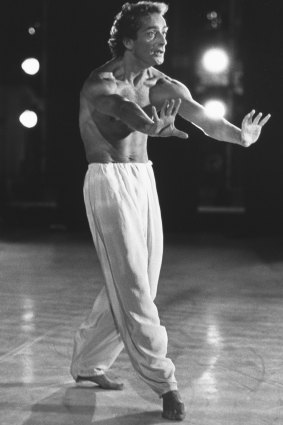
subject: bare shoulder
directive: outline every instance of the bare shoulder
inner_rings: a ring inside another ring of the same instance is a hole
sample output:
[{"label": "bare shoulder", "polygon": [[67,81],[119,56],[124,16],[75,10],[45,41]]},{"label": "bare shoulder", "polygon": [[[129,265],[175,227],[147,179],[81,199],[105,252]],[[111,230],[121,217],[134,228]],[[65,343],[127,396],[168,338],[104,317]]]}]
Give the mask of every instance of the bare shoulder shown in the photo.
[{"label": "bare shoulder", "polygon": [[112,71],[108,70],[107,67],[103,66],[92,71],[91,73],[84,83],[81,91],[81,95],[86,96],[96,97],[102,95],[108,95],[116,93],[117,87],[117,82]]},{"label": "bare shoulder", "polygon": [[169,98],[192,98],[189,90],[184,84],[177,80],[173,78],[154,68],[152,68],[152,72],[156,79],[156,83],[151,91],[151,95],[153,103],[157,103],[162,102]]},{"label": "bare shoulder", "polygon": [[153,67],[151,67],[150,72],[151,75],[154,76],[158,84],[159,83],[169,82],[173,81],[173,79],[164,73],[157,69]]}]

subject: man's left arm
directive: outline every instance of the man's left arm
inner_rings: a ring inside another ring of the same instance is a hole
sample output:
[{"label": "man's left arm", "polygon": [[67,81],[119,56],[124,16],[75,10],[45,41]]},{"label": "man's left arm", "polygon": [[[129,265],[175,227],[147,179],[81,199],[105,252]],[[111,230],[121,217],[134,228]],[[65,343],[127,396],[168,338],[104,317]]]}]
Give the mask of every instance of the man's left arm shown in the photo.
[{"label": "man's left arm", "polygon": [[217,140],[236,144],[247,147],[256,142],[260,135],[262,127],[267,123],[271,115],[269,114],[263,118],[261,112],[255,116],[255,111],[253,110],[245,116],[242,122],[241,129],[235,126],[224,118],[213,119],[208,116],[204,107],[193,99],[187,87],[181,83],[175,80],[165,78],[161,80],[157,91],[168,98],[180,98],[182,102],[179,109],[179,114],[186,120],[191,122],[203,131],[207,135]]}]

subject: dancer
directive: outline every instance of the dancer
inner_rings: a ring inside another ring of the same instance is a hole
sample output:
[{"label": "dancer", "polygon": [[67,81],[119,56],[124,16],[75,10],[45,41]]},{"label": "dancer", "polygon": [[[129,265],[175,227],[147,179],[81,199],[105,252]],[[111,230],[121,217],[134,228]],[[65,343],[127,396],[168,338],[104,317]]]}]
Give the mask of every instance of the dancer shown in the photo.
[{"label": "dancer", "polygon": [[256,142],[263,126],[269,119],[270,114],[264,118],[253,111],[243,118],[241,130],[224,119],[213,120],[206,116],[203,106],[193,100],[187,87],[156,69],[164,60],[167,26],[164,16],[169,6],[160,2],[141,1],[134,4],[125,2],[112,27],[109,44],[113,57],[110,61],[93,71],[81,90],[80,129],[87,160],[89,164],[84,183],[84,199],[91,232],[106,283],[94,303],[93,309],[76,334],[71,369],[72,375],[77,382],[87,380],[95,383],[103,388],[122,389],[124,384],[110,379],[107,372],[124,346],[138,375],[163,399],[163,417],[172,420],[183,420],[185,416],[185,407],[178,390],[173,362],[167,357],[167,335],[165,327],[161,325],[154,301],[156,294],[162,258],[163,240],[161,217],[152,164],[148,159],[147,148],[147,137],[176,137],[185,139],[189,136],[175,127],[175,118],[177,114],[196,125],[206,134],[214,139],[238,144],[246,147]]}]

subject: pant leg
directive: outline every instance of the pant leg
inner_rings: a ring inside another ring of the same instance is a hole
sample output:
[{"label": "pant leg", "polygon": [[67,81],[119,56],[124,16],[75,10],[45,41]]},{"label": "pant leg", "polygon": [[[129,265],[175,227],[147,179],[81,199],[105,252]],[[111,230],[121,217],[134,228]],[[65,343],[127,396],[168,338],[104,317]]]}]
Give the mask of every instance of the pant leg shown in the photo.
[{"label": "pant leg", "polygon": [[150,289],[152,298],[154,300],[156,296],[162,260],[163,254],[163,232],[161,216],[159,203],[154,175],[151,162],[147,168],[149,189],[148,192],[148,200],[149,204],[148,208],[147,231],[148,266],[148,277],[150,285]]},{"label": "pant leg", "polygon": [[92,310],[80,327],[75,336],[73,353],[71,365],[71,375],[76,379],[78,375],[83,376],[94,376],[103,373],[110,368],[113,363],[122,350],[124,345],[118,332],[117,327],[114,321],[105,286],[104,286],[98,295],[94,303]]},{"label": "pant leg", "polygon": [[[159,208],[151,166],[146,164],[92,164],[89,168],[85,183],[85,202],[93,236],[105,278],[108,295],[118,329],[130,358],[135,369],[143,380],[156,392],[160,395],[178,387],[174,375],[175,368],[171,360],[167,356],[167,334],[165,328],[161,326],[156,306],[152,300],[155,296],[162,255],[162,231]],[[153,241],[155,237],[159,238],[156,250]],[[153,280],[149,281],[149,270]]]}]

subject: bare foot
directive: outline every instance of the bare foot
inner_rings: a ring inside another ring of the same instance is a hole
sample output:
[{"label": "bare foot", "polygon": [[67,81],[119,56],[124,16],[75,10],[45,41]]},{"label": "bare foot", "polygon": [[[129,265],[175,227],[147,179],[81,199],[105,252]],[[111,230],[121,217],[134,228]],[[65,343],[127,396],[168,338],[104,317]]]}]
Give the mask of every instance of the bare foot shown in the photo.
[{"label": "bare foot", "polygon": [[123,383],[112,380],[109,378],[104,374],[101,375],[85,377],[79,375],[76,379],[76,383],[82,382],[84,381],[88,381],[92,382],[96,384],[100,387],[104,389],[117,390],[121,390],[125,387]]},{"label": "bare foot", "polygon": [[163,408],[162,417],[166,418],[167,419],[178,421],[182,421],[185,417],[185,408],[184,404],[181,399],[181,397],[178,391],[174,390],[166,393],[162,395],[163,401]]}]

